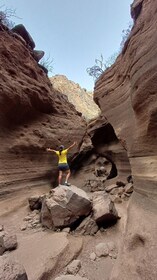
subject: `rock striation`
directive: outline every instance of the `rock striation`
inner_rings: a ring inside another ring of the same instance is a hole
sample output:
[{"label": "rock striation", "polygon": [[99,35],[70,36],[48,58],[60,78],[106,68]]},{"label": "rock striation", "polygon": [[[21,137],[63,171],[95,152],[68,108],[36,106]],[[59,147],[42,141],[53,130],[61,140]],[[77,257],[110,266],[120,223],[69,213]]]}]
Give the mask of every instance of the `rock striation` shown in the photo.
[{"label": "rock striation", "polygon": [[[62,93],[54,89],[43,70],[39,67],[37,61],[34,59],[30,50],[19,38],[15,37],[13,32],[6,30],[0,28],[0,120],[0,194],[8,193],[28,186],[29,187],[45,183],[48,178],[54,183],[55,180],[57,161],[55,156],[49,154],[45,151],[46,147],[51,147],[55,149],[61,144],[68,146],[74,141],[80,142],[85,132],[86,124],[81,115]],[[76,149],[71,150],[70,158],[76,153]]]},{"label": "rock striation", "polygon": [[157,206],[157,178],[156,174],[157,164],[157,147],[156,143],[157,137],[157,97],[156,99],[157,87],[156,79],[157,73],[157,56],[156,41],[157,37],[155,32],[157,21],[157,1],[140,0],[134,2],[130,10],[134,20],[134,25],[130,34],[125,44],[121,54],[117,59],[114,65],[103,74],[96,83],[94,97],[102,112],[114,129],[116,136],[125,148],[130,162],[134,185],[134,193],[130,202],[128,213],[128,219],[125,231],[124,242],[116,265],[112,275],[111,279],[121,280],[128,279],[133,280],[148,279],[152,280],[157,278],[157,251],[156,232],[157,224],[156,220]]}]

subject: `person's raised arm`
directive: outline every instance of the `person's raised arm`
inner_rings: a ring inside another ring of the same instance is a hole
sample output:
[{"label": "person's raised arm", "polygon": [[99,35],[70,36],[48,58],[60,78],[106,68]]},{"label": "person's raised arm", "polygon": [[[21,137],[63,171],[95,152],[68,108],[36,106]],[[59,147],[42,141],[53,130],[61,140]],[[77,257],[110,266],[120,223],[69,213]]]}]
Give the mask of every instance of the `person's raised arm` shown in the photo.
[{"label": "person's raised arm", "polygon": [[76,145],[76,143],[75,141],[72,145],[67,148],[67,150],[71,149],[72,148]]},{"label": "person's raised arm", "polygon": [[50,148],[46,148],[46,151],[51,152],[56,152],[56,151]]}]

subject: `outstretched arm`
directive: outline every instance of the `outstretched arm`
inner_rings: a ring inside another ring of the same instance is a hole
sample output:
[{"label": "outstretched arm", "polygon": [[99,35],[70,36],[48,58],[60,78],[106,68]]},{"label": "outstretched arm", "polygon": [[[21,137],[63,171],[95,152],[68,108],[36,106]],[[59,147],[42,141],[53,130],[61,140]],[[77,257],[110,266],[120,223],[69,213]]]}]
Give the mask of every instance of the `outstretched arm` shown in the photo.
[{"label": "outstretched arm", "polygon": [[56,152],[56,151],[50,148],[46,148],[46,151],[55,152]]},{"label": "outstretched arm", "polygon": [[76,145],[76,143],[75,141],[72,145],[67,148],[67,150],[71,149],[72,148]]}]

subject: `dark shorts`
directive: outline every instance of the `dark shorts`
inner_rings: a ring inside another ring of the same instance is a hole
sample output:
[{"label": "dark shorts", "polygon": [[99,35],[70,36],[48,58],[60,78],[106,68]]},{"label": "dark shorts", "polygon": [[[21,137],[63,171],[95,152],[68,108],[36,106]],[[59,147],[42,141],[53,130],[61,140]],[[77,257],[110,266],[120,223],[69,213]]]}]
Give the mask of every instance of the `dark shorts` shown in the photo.
[{"label": "dark shorts", "polygon": [[66,163],[61,163],[63,164],[59,164],[58,167],[59,171],[65,171],[69,170],[69,165]]}]

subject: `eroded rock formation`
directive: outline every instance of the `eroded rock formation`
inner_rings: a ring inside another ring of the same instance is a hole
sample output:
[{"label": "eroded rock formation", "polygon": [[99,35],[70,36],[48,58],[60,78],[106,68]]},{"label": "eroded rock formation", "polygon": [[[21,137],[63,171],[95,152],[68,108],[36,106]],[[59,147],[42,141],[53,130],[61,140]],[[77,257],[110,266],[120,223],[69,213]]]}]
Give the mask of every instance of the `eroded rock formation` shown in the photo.
[{"label": "eroded rock formation", "polygon": [[[84,175],[85,186],[86,191],[93,191],[104,190],[107,185],[111,185],[111,182],[117,182],[118,180],[126,182],[128,177],[131,173],[130,164],[127,153],[126,148],[123,142],[118,139],[112,126],[104,116],[100,115],[99,117],[89,123],[87,127],[86,133],[79,151],[79,155],[74,159],[72,164],[72,168],[76,171],[75,178],[77,178],[77,169],[79,169],[78,176],[79,178],[81,170],[81,176]],[[82,187],[84,185],[78,185]]]},{"label": "eroded rock formation", "polygon": [[157,164],[157,128],[157,100],[156,96],[157,92],[157,85],[156,81],[157,75],[157,50],[156,45],[157,35],[155,31],[157,22],[157,1],[140,0],[142,1],[135,1],[132,6],[132,13],[134,20],[134,25],[130,35],[124,46],[122,53],[117,59],[115,64],[100,77],[95,86],[95,100],[100,107],[103,114],[112,125],[116,135],[127,151],[131,167],[135,190],[129,205],[127,225],[126,226],[123,246],[111,279],[122,280],[128,279],[135,280],[147,279],[152,280],[157,279],[157,247],[156,234],[157,224],[156,220],[157,206],[157,178],[156,174]]},{"label": "eroded rock formation", "polygon": [[[56,171],[57,161],[56,157],[46,152],[45,148],[50,146],[56,149],[62,142],[66,147],[75,140],[80,142],[84,134],[86,126],[85,122],[72,104],[68,102],[64,95],[58,91],[54,90],[46,75],[33,58],[29,49],[24,45],[22,41],[15,37],[11,31],[4,31],[3,28],[0,32],[0,124],[0,194],[28,186],[29,187],[39,184],[44,184],[46,178],[51,177],[52,182],[56,179],[52,177]],[[76,148],[71,151],[70,157],[76,152]]]}]

